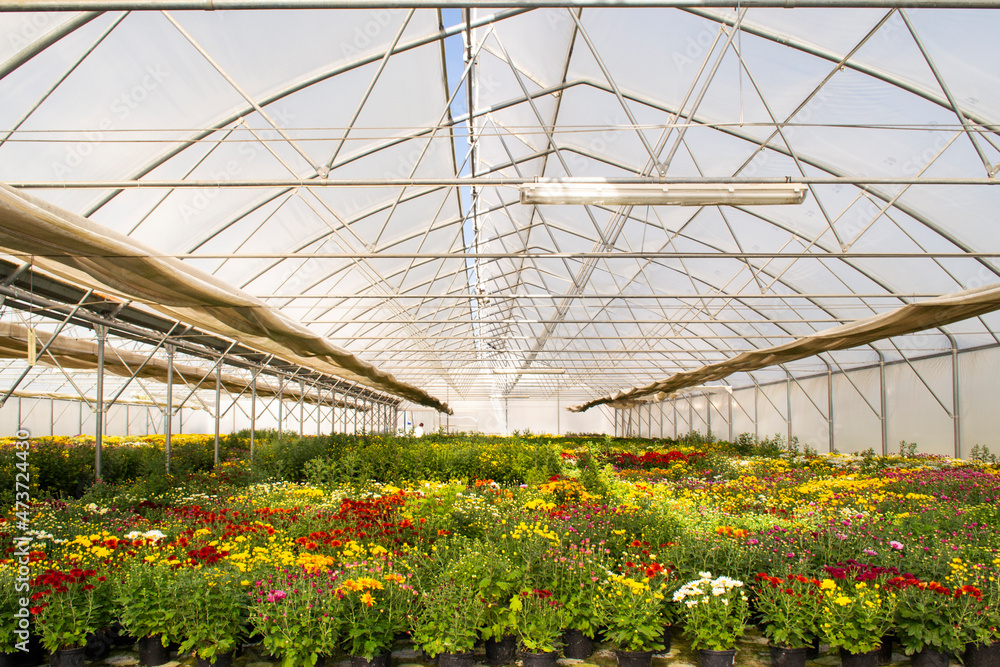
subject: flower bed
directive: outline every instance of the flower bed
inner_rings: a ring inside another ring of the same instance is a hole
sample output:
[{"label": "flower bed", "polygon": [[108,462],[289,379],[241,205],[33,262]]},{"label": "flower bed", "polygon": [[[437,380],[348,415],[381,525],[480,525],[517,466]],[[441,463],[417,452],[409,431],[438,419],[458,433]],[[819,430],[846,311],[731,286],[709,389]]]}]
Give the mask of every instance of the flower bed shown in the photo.
[{"label": "flower bed", "polygon": [[[496,639],[515,633],[529,651],[558,648],[564,629],[612,640],[622,650],[661,650],[663,626],[675,623],[698,647],[725,648],[758,623],[776,646],[802,647],[818,637],[825,643],[862,652],[894,630],[908,653],[928,646],[957,647],[1000,640],[1000,469],[996,465],[923,457],[806,456],[794,452],[740,453],[727,444],[518,439],[508,460],[543,450],[553,453],[539,465],[490,477],[441,478],[368,480],[315,472],[313,483],[253,480],[260,475],[192,475],[160,490],[141,485],[98,486],[76,500],[40,500],[30,506],[30,530],[18,529],[12,512],[0,519],[0,585],[12,585],[19,551],[31,553],[33,626],[50,649],[76,645],[118,622],[138,636],[160,635],[211,662],[255,633],[287,667],[314,664],[316,658],[340,650],[373,659],[406,633],[429,654],[467,650],[477,637]],[[450,439],[438,437],[429,443],[373,437],[357,450],[443,457]],[[501,440],[460,437],[451,444],[475,470],[495,472]],[[922,613],[949,621],[934,626]]]}]

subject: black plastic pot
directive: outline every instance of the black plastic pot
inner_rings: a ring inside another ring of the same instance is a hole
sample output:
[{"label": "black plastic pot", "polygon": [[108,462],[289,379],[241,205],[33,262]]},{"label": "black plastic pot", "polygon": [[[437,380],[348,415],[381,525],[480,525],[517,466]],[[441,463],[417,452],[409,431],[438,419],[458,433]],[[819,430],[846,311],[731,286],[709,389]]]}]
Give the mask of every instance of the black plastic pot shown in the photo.
[{"label": "black plastic pot", "polygon": [[814,660],[818,658],[820,654],[820,649],[821,641],[819,637],[815,637],[812,644],[806,648],[806,660]]},{"label": "black plastic pot", "polygon": [[375,656],[371,659],[369,659],[359,656],[351,656],[351,667],[389,667],[391,654],[387,652],[383,654]]},{"label": "black plastic pot", "polygon": [[563,653],[566,658],[584,660],[590,656],[593,652],[593,644],[592,640],[584,635],[580,630],[571,629],[565,631],[563,635],[563,640],[564,644]]},{"label": "black plastic pot", "polygon": [[1000,667],[1000,642],[995,642],[991,644],[966,644],[963,660],[965,667]]},{"label": "black plastic pot", "polygon": [[719,650],[699,649],[699,659],[700,667],[733,667],[735,661],[736,649]]},{"label": "black plastic pot", "polygon": [[140,662],[146,667],[155,667],[166,663],[170,661],[170,653],[169,648],[162,646],[161,635],[154,635],[141,638],[138,642],[139,654]]},{"label": "black plastic pot", "polygon": [[197,663],[198,667],[224,667],[232,667],[233,653],[231,652],[220,654],[218,654],[214,663],[212,663],[207,659],[199,657],[197,659]]},{"label": "black plastic pot", "polygon": [[895,639],[893,635],[887,635],[882,639],[882,643],[879,648],[878,665],[882,666],[891,664],[892,660],[892,650]]},{"label": "black plastic pot", "polygon": [[618,667],[651,667],[653,651],[635,651],[615,650]]},{"label": "black plastic pot", "polygon": [[777,646],[770,646],[770,653],[772,667],[804,667],[807,659],[807,648],[789,648]]},{"label": "black plastic pot", "polygon": [[538,653],[523,651],[520,654],[523,667],[556,667],[558,656],[558,652],[548,652]]},{"label": "black plastic pot", "polygon": [[471,652],[466,652],[462,653],[446,653],[438,654],[437,659],[438,663],[438,667],[472,667],[474,660],[474,654]]},{"label": "black plastic pot", "polygon": [[661,642],[665,645],[661,652],[666,653],[671,650],[673,631],[673,625],[668,625],[663,627],[663,633],[661,637]]},{"label": "black plastic pot", "polygon": [[948,667],[950,662],[950,657],[947,653],[933,649],[925,648],[925,649],[913,655],[912,660],[913,667]]},{"label": "black plastic pot", "polygon": [[517,655],[517,641],[515,636],[511,635],[506,635],[499,640],[489,639],[485,641],[486,662],[490,665],[496,667],[500,665],[513,663],[516,659]]},{"label": "black plastic pot", "polygon": [[81,646],[71,648],[58,650],[51,654],[50,659],[50,667],[84,667],[85,657],[85,648]]},{"label": "black plastic pot", "polygon": [[877,667],[880,653],[880,649],[876,649],[870,652],[857,654],[841,649],[840,652],[842,667]]}]

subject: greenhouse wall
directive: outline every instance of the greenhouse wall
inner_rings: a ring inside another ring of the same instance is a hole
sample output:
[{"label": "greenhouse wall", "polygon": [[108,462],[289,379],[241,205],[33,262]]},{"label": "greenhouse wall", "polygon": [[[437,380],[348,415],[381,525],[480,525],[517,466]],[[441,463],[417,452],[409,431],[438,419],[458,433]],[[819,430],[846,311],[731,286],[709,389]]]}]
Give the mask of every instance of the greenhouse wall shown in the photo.
[{"label": "greenhouse wall", "polygon": [[[876,366],[801,378],[789,377],[784,380],[734,388],[731,393],[719,387],[710,392],[694,392],[660,403],[651,403],[616,411],[615,434],[645,437],[672,437],[693,431],[725,439],[749,432],[759,437],[797,438],[801,447],[809,446],[819,451],[859,452],[872,448],[878,453],[899,451],[900,441],[916,443],[918,452],[967,457],[974,445],[988,446],[992,452],[1000,451],[1000,431],[997,427],[996,407],[992,403],[1000,370],[1000,346],[906,361],[885,362],[884,367]],[[958,404],[957,426],[953,414]],[[957,368],[957,395],[954,372]]]}]

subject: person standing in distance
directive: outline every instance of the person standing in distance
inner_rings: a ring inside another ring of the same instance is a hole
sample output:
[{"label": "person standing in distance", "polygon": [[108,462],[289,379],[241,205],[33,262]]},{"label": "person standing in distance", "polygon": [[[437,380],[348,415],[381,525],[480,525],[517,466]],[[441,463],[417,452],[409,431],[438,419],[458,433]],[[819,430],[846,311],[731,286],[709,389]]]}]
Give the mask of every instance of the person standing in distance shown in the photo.
[{"label": "person standing in distance", "polygon": [[421,421],[418,426],[414,431],[414,437],[422,437],[424,434],[424,425]]}]

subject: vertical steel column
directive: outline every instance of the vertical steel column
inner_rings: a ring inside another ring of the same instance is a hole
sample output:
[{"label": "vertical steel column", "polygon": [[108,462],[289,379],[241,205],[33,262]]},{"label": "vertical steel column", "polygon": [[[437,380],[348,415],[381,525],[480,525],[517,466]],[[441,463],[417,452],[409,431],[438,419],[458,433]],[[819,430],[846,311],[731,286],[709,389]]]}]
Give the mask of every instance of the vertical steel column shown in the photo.
[{"label": "vertical steel column", "polygon": [[732,386],[728,386],[728,423],[729,429],[728,440],[731,444],[734,439],[733,408],[733,402],[734,402],[732,390]]},{"label": "vertical steel column", "polygon": [[711,394],[706,392],[705,396],[706,400],[706,424],[707,434],[705,435],[711,436],[712,431],[711,427],[712,411],[712,399]]},{"label": "vertical steel column", "polygon": [[217,467],[220,462],[220,445],[219,441],[221,412],[221,395],[222,373],[222,362],[220,361],[216,367],[215,404],[214,429],[214,466]]},{"label": "vertical steel column", "polygon": [[561,435],[561,413],[560,398],[560,394],[558,385],[556,391],[557,415],[557,435]]},{"label": "vertical steel column", "polygon": [[304,434],[304,408],[305,396],[304,381],[300,380],[299,382],[300,396],[299,401],[300,415],[299,434],[301,438]]},{"label": "vertical steel column", "polygon": [[174,345],[166,345],[167,361],[166,402],[164,413],[164,419],[166,474],[170,474],[171,450],[172,424],[172,405],[173,373]]},{"label": "vertical steel column", "polygon": [[[129,436],[130,418],[130,404],[125,402],[126,423],[125,436]],[[54,410],[52,410],[52,416],[54,420]],[[51,430],[50,433],[51,436]]]},{"label": "vertical steel column", "polygon": [[756,381],[756,379],[750,376],[754,383],[754,431],[755,439],[759,441],[759,386]]},{"label": "vertical steel column", "polygon": [[833,374],[831,365],[820,357],[827,367],[828,413],[827,417],[828,425],[828,450],[831,454],[835,449],[834,416]]},{"label": "vertical steel column", "polygon": [[950,341],[952,346],[952,358],[953,402],[952,409],[954,437],[954,457],[961,460],[962,454],[961,429],[961,402],[958,348],[955,340],[952,335],[946,334]]},{"label": "vertical steel column", "polygon": [[[50,398],[50,437],[54,435],[54,399]],[[128,435],[128,422],[126,419],[126,435]],[[128,417],[128,406],[126,403],[126,417]]]},{"label": "vertical steel column", "polygon": [[885,365],[884,356],[881,351],[876,350],[879,360],[880,396],[880,417],[881,427],[881,444],[882,456],[888,456],[887,410],[887,395],[885,377]]},{"label": "vertical steel column", "polygon": [[788,370],[785,368],[786,376],[786,415],[787,437],[787,444],[790,450],[791,449],[792,443],[792,430],[793,432],[791,405],[791,376]]},{"label": "vertical steel column", "polygon": [[615,437],[618,437],[618,410],[612,408],[613,420],[613,432]]},{"label": "vertical steel column", "polygon": [[250,428],[250,456],[251,462],[253,461],[255,452],[256,409],[257,387],[257,372],[252,376],[251,397]]},{"label": "vertical steel column", "polygon": [[677,420],[678,415],[676,398],[671,400],[673,407],[673,437],[675,441],[678,435]]},{"label": "vertical steel column", "polygon": [[104,381],[105,359],[105,345],[107,334],[107,328],[100,325],[95,325],[94,330],[97,335],[97,367],[96,390],[96,433],[95,456],[95,479],[100,482],[102,475],[102,449],[104,430]]},{"label": "vertical steel column", "polygon": [[279,376],[278,391],[278,427],[279,439],[283,433],[283,427],[284,407],[283,403],[284,389],[284,375]]},{"label": "vertical steel column", "polygon": [[[78,403],[78,429],[77,434],[82,436],[83,430],[83,400],[81,399]],[[18,425],[20,428],[20,418],[18,421]]]},{"label": "vertical steel column", "polygon": [[337,434],[336,421],[336,404],[337,400],[336,395],[336,390],[332,388],[331,393],[331,434]]},{"label": "vertical steel column", "polygon": [[322,388],[316,387],[316,435],[321,437],[321,411],[323,404],[323,392]]},{"label": "vertical steel column", "polygon": [[688,406],[689,432],[694,432],[693,419],[694,412],[693,409],[693,400],[691,395],[689,394],[687,398]]}]

